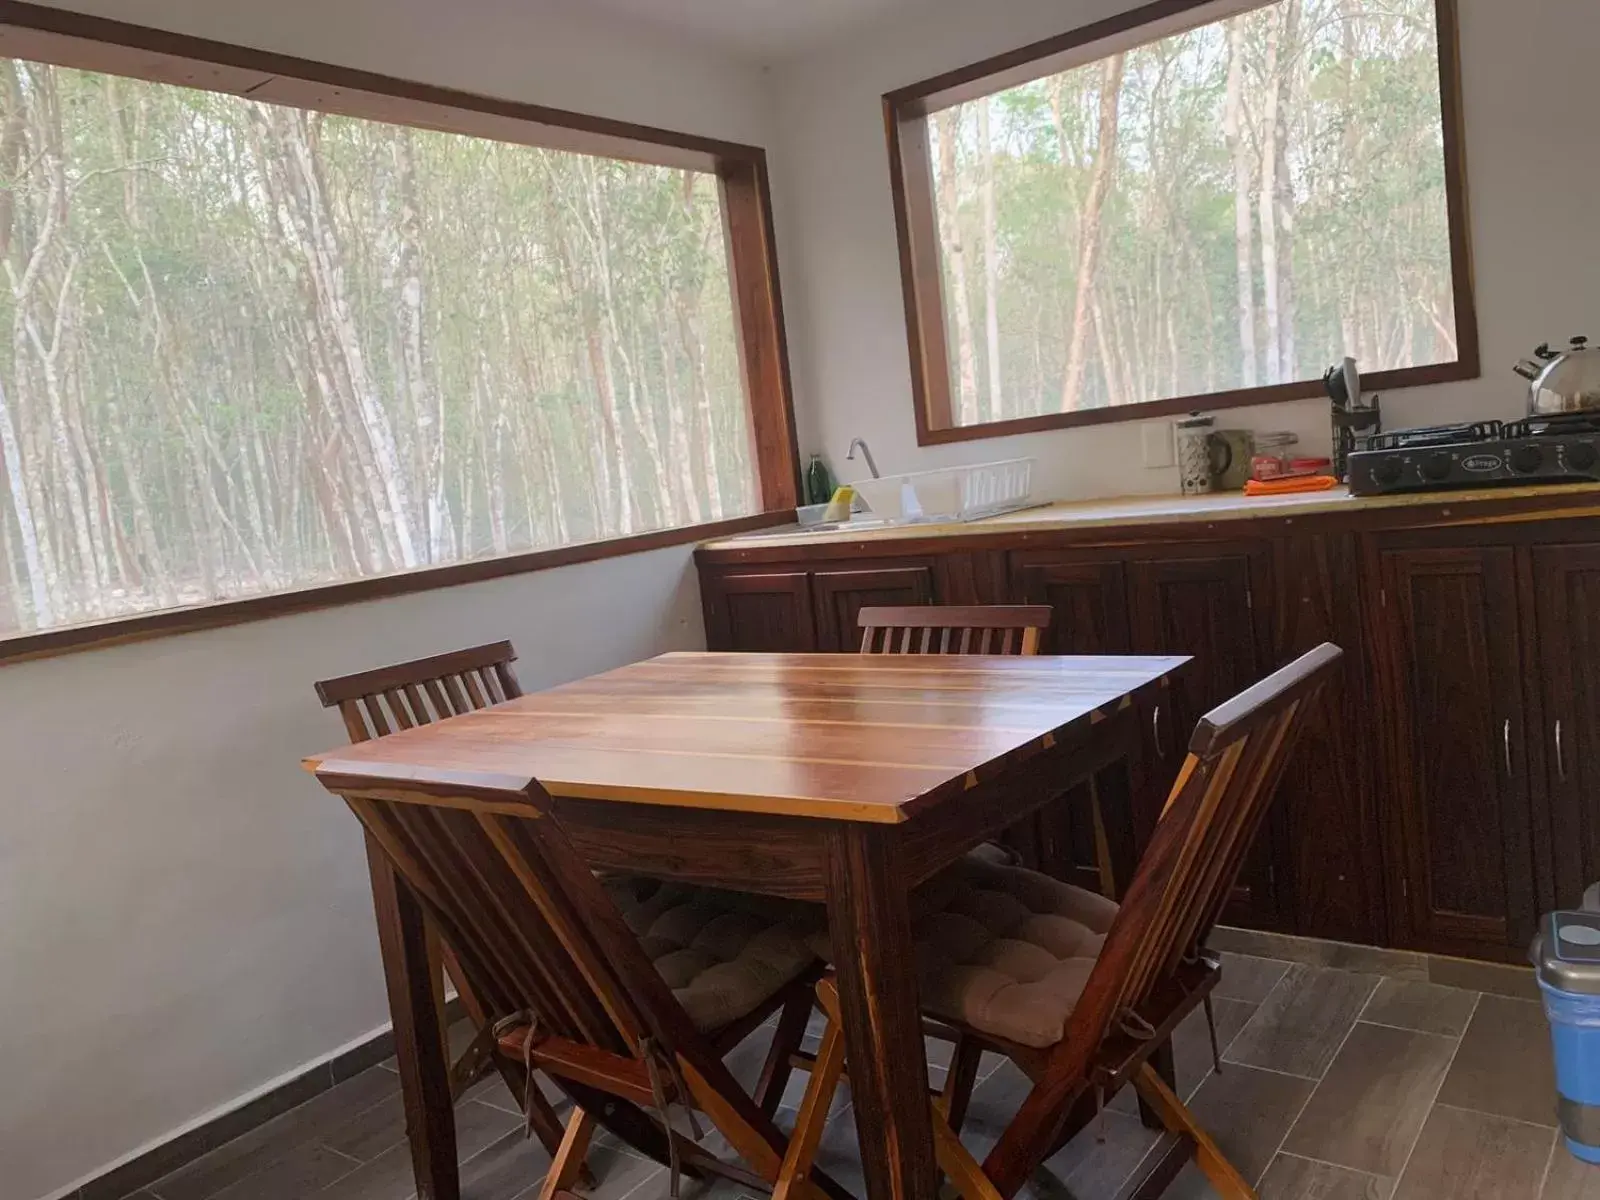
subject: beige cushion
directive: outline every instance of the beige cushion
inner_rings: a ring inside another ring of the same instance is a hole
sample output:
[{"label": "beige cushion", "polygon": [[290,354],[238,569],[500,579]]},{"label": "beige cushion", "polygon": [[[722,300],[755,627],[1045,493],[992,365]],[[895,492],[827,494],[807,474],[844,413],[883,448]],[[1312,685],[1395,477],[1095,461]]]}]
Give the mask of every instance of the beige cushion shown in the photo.
[{"label": "beige cushion", "polygon": [[740,893],[615,874],[600,880],[657,970],[700,1031],[716,1030],[752,1012],[817,960],[805,938],[820,922],[820,912],[805,906]]},{"label": "beige cushion", "polygon": [[922,1005],[931,1014],[959,1021],[982,1032],[1031,1047],[1045,1048],[1059,1042],[1117,911],[1116,903],[1041,874],[973,855],[934,879],[920,898],[914,930]]}]

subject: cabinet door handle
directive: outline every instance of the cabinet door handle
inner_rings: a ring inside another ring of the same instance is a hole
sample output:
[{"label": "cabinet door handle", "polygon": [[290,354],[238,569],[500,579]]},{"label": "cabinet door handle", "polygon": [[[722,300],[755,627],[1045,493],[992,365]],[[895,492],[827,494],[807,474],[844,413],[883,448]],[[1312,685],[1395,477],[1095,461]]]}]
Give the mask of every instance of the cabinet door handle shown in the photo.
[{"label": "cabinet door handle", "polygon": [[1567,771],[1564,759],[1564,753],[1562,732],[1562,721],[1558,718],[1554,725],[1554,738],[1556,761],[1559,780],[1564,783],[1568,780]]},{"label": "cabinet door handle", "polygon": [[1510,737],[1511,729],[1511,720],[1506,718],[1503,728],[1503,742],[1506,772],[1508,777],[1513,774]]},{"label": "cabinet door handle", "polygon": [[1162,759],[1166,757],[1160,734],[1162,706],[1158,704],[1154,708],[1152,715],[1152,735],[1157,757]]}]

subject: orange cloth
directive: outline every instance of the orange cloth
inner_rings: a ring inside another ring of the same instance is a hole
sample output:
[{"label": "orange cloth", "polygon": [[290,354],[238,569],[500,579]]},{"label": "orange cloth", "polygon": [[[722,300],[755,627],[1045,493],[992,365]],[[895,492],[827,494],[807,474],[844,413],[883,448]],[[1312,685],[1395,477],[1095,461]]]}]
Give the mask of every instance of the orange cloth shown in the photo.
[{"label": "orange cloth", "polygon": [[1264,481],[1251,480],[1246,483],[1244,490],[1245,496],[1274,496],[1325,491],[1334,488],[1338,482],[1334,477],[1326,475],[1294,476]]}]

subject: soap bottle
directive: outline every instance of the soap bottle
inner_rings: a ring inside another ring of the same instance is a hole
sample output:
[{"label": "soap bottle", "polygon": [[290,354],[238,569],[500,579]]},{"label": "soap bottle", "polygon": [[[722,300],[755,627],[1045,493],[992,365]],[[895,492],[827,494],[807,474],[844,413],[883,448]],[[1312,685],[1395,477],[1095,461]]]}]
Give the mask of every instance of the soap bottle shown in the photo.
[{"label": "soap bottle", "polygon": [[813,453],[804,476],[804,491],[806,503],[812,505],[827,504],[832,498],[836,489],[836,483],[831,473],[819,454]]}]

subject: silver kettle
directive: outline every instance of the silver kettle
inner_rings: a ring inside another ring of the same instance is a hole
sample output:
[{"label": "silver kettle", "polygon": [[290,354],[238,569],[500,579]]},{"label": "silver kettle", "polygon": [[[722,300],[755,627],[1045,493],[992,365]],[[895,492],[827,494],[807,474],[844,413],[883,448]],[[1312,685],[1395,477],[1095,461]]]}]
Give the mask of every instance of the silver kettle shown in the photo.
[{"label": "silver kettle", "polygon": [[1529,416],[1545,416],[1600,409],[1600,347],[1590,348],[1586,337],[1574,337],[1567,351],[1556,351],[1546,343],[1535,349],[1533,358],[1523,360],[1514,367],[1515,372],[1530,381],[1528,411]]}]

